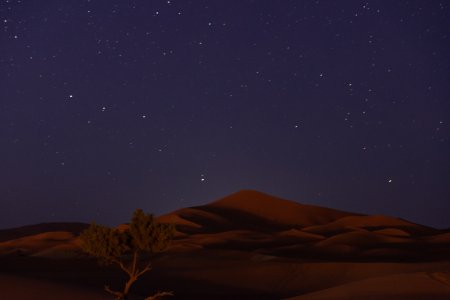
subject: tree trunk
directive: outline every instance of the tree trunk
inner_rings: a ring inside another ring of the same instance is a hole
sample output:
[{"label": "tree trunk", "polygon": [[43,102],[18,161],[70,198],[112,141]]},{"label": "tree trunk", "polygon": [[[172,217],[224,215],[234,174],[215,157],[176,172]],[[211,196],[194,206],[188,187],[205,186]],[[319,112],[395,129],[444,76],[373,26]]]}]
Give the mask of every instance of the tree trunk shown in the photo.
[{"label": "tree trunk", "polygon": [[124,288],[123,295],[124,295],[124,299],[127,299],[128,297],[129,292],[132,285],[132,284],[138,279],[133,276],[130,276],[130,277],[126,284]]},{"label": "tree trunk", "polygon": [[133,258],[131,268],[129,275],[129,279],[125,285],[123,295],[124,295],[124,299],[127,299],[128,297],[129,292],[132,285],[137,279],[137,267],[137,258],[138,254],[136,250],[133,254]]}]

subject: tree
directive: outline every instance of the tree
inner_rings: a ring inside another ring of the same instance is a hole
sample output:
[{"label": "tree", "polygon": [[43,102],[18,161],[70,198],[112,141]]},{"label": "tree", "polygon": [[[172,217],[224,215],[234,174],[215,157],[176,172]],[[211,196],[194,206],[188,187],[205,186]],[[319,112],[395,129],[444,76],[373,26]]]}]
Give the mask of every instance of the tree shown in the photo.
[{"label": "tree", "polygon": [[[167,224],[157,223],[153,215],[144,213],[141,209],[137,209],[134,213],[130,224],[128,228],[124,230],[98,225],[94,223],[88,228],[82,232],[80,236],[82,248],[88,254],[97,258],[103,264],[116,264],[128,275],[128,279],[122,291],[117,291],[111,290],[109,286],[105,286],[105,290],[114,296],[116,300],[122,300],[127,299],[130,289],[133,284],[138,278],[151,269],[151,264],[148,257],[152,254],[165,250],[173,237],[175,227],[171,224]],[[158,292],[158,293],[145,299],[147,300],[160,299],[161,297],[174,294],[171,292]]]}]

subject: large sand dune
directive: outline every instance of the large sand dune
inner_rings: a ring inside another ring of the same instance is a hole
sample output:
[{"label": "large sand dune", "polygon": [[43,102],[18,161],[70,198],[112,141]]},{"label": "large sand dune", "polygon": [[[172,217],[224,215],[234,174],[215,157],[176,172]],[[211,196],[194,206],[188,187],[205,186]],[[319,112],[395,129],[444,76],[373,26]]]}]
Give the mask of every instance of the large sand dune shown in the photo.
[{"label": "large sand dune", "polygon": [[[154,258],[154,270],[134,288],[135,296],[146,295],[157,288],[174,290],[178,299],[277,299],[293,297],[298,299],[449,299],[449,295],[450,243],[449,233],[393,217],[362,215],[288,201],[253,191],[242,191],[203,206],[184,208],[157,218],[161,222],[168,222],[177,224],[177,235],[166,253]],[[78,234],[88,225],[76,223],[57,223],[22,227],[17,229],[0,230],[0,287],[7,292],[8,299],[55,299],[62,293],[86,295],[82,299],[101,299],[105,294],[101,291],[103,284],[120,285],[124,279],[120,271],[114,267],[102,268],[81,252]],[[47,295],[37,293],[31,298],[27,296],[31,290],[42,287]],[[28,288],[20,290],[21,283]]]}]

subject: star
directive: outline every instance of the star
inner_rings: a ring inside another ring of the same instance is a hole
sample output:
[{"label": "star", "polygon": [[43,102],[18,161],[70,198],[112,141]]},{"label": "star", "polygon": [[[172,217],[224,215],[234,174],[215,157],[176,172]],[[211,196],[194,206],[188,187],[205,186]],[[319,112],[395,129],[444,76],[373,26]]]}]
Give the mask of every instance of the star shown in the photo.
[{"label": "star", "polygon": [[[263,189],[293,191],[293,198],[314,195],[314,187],[323,186],[323,195],[335,195],[358,205],[361,197],[366,199],[365,208],[369,213],[374,201],[392,201],[400,216],[404,207],[370,182],[373,178],[387,190],[395,188],[409,201],[419,201],[427,193],[435,208],[446,204],[445,183],[450,172],[446,151],[449,144],[450,131],[448,111],[449,51],[450,6],[444,1],[407,5],[393,14],[383,14],[384,10],[397,9],[395,4],[383,4],[382,15],[378,15],[376,3],[329,3],[315,0],[307,10],[292,1],[260,3],[256,1],[227,1],[220,5],[195,1],[125,1],[120,5],[103,2],[95,4],[93,0],[76,1],[70,6],[43,7],[29,4],[22,0],[4,0],[1,5],[0,27],[4,36],[0,53],[0,81],[4,86],[0,103],[2,127],[1,134],[7,141],[2,149],[3,159],[18,167],[17,174],[43,170],[32,170],[46,166],[48,172],[66,176],[88,196],[89,178],[78,176],[80,170],[92,170],[92,178],[99,174],[106,177],[104,168],[113,168],[117,178],[127,177],[122,191],[140,189],[143,174],[148,173],[161,178],[161,186],[152,192],[150,185],[144,193],[157,193],[166,189],[172,202],[184,197],[186,206],[198,195],[197,189],[172,189],[174,178],[182,187],[192,183],[204,189],[198,196],[205,200],[208,194],[230,193],[242,187],[253,186]],[[39,183],[52,184],[50,176],[34,182],[29,175],[24,184],[43,193],[38,198],[59,197],[51,189],[35,188]],[[420,194],[404,186],[408,171],[428,175],[415,178]],[[332,175],[350,158],[357,173],[344,171],[337,185]],[[118,201],[118,195],[109,192],[117,187],[101,183],[98,194],[112,195],[111,201]],[[358,198],[352,191],[351,185],[357,176],[364,185]],[[428,47],[416,52],[412,46],[425,41]],[[160,202],[158,209],[169,210],[172,204]],[[111,20],[120,20],[120,26],[103,26]],[[0,168],[0,176],[8,178],[8,168]],[[23,162],[24,155],[27,160],[36,159],[43,160],[35,164]],[[324,176],[305,176],[309,169]],[[36,154],[27,158],[25,152],[16,150],[27,149]],[[39,41],[41,36],[48,36],[43,47]],[[67,36],[67,28],[80,28]],[[401,31],[389,30],[396,25],[402,25]],[[282,174],[279,180],[272,180],[274,174]],[[319,18],[325,27],[316,27]],[[307,186],[298,193],[298,184]],[[243,167],[236,171],[231,164]],[[340,207],[337,199],[331,206]],[[75,133],[73,139],[65,133]]]}]

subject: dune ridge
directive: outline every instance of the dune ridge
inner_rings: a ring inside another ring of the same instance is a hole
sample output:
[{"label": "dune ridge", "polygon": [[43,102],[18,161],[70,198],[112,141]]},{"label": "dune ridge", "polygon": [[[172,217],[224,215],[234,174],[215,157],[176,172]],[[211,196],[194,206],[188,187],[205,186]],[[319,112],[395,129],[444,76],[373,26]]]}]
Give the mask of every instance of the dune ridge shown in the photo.
[{"label": "dune ridge", "polygon": [[[363,215],[289,201],[254,191],[244,190],[202,206],[183,208],[158,217],[158,221],[176,224],[176,235],[167,252],[154,258],[154,272],[146,277],[147,283],[176,290],[176,299],[276,299],[287,298],[299,300],[336,299],[344,300],[349,299],[449,299],[450,236],[448,231],[435,229],[394,217]],[[121,274],[118,269],[100,269],[94,261],[81,252],[78,234],[89,225],[80,223],[53,223],[35,225],[0,231],[0,272],[18,285],[23,275],[33,280],[44,275],[49,282],[60,281],[64,284],[56,289],[67,290],[81,286],[78,292],[83,293],[86,282],[101,289],[105,277],[112,282],[120,282]],[[136,297],[148,293],[148,286],[144,284],[135,289]],[[36,281],[29,281],[30,286],[37,287]],[[117,227],[122,230],[129,225],[122,224]]]}]

